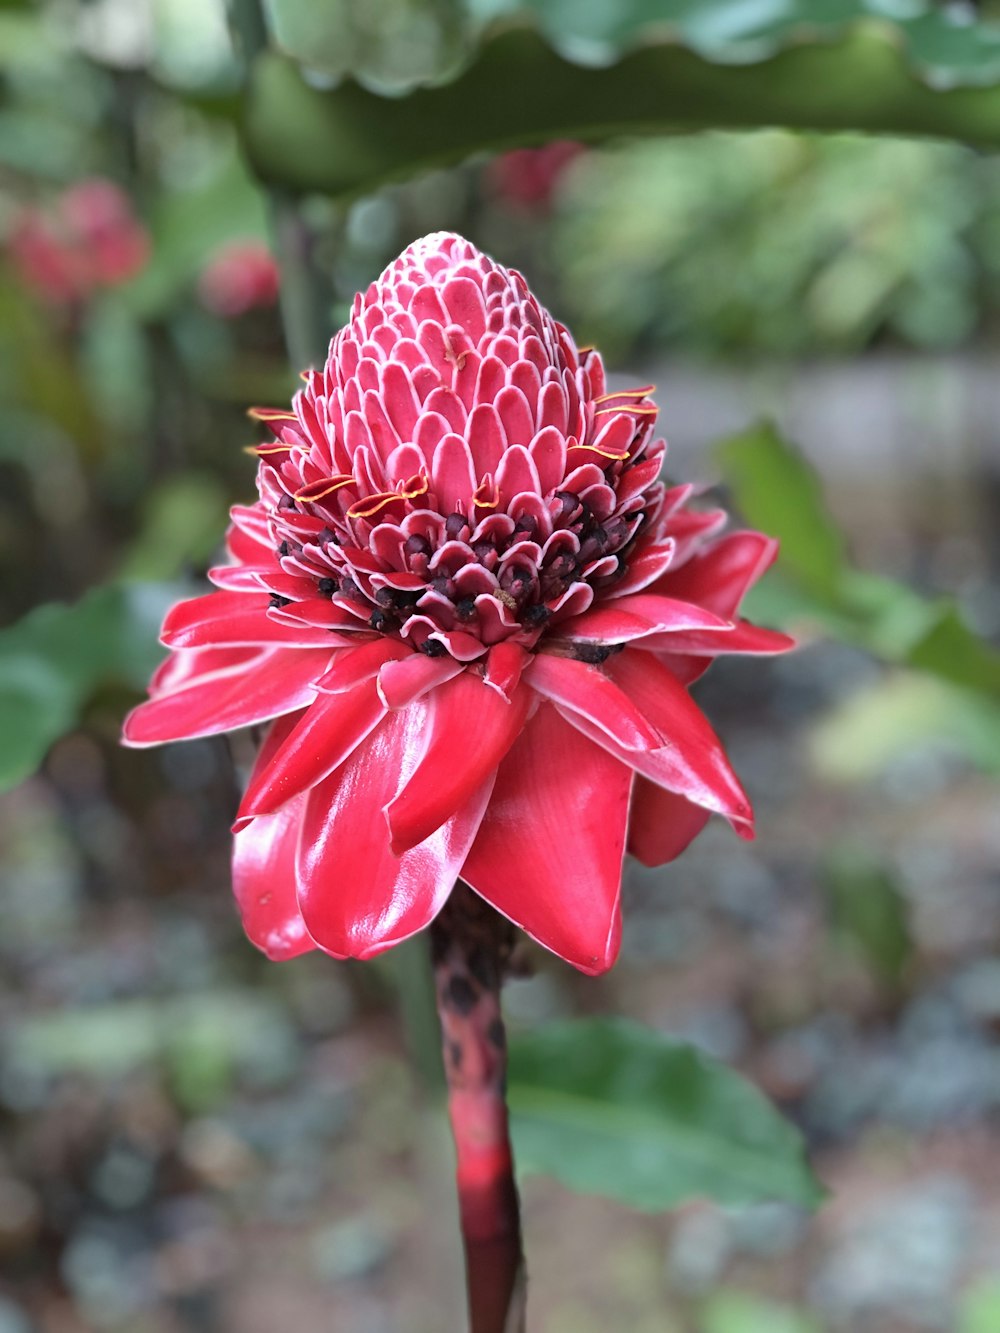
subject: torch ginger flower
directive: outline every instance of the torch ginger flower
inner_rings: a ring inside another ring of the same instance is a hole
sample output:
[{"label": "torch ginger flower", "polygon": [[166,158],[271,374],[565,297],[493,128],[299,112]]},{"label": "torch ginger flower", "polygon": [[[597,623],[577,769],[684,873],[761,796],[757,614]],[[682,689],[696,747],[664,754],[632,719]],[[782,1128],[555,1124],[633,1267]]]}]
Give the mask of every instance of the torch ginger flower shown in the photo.
[{"label": "torch ginger flower", "polygon": [[270,722],[235,823],[234,888],[250,940],[276,960],[318,948],[336,957],[370,957],[429,925],[459,879],[537,941],[588,974],[610,968],[619,946],[621,871],[625,849],[650,866],[673,859],[716,813],[752,837],[752,809],[718,739],[687,691],[716,654],[784,652],[791,640],[737,618],[738,603],[776,555],[776,542],[749,530],[719,537],[725,513],[691,508],[692,486],[668,487],[658,479],[666,445],[653,436],[656,408],[646,388],[608,392],[600,355],[584,348],[534,298],[523,280],[456,235],[438,233],[413,243],[354,304],[350,322],[333,339],[325,367],[307,372],[290,409],[256,409],[276,438],[259,446],[258,503],[233,509],[226,564],[209,572],[217,591],[176,605],[167,615],[161,639],[173,652],[124,726],[128,744],[143,746]]}]

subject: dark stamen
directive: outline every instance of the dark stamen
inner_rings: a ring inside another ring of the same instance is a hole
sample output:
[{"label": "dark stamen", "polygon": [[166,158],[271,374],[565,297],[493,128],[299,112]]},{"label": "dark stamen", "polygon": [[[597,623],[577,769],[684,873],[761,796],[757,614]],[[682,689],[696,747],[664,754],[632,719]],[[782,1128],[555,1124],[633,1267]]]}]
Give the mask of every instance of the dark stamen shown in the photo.
[{"label": "dark stamen", "polygon": [[281,608],[291,603],[292,599],[287,597],[272,593],[269,600],[269,604],[271,608]]},{"label": "dark stamen", "polygon": [[421,645],[419,650],[425,655],[432,658],[438,658],[446,655],[447,649],[443,643],[439,640],[429,638]]},{"label": "dark stamen", "polygon": [[338,580],[334,577],[326,577],[319,580],[318,589],[321,595],[330,596],[338,590]]}]

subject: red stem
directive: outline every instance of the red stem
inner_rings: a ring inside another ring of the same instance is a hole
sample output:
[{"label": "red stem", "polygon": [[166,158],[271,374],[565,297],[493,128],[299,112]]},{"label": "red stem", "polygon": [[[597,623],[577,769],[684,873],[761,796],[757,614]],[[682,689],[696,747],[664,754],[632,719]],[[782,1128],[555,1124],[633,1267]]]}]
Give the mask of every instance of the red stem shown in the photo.
[{"label": "red stem", "polygon": [[465,1251],[470,1333],[519,1333],[523,1328],[524,1261],[522,1252],[518,1196],[514,1180],[505,1095],[506,1046],[499,994],[512,940],[510,925],[460,883],[432,928],[435,982],[441,1026],[450,1120],[456,1147],[460,1219]]}]

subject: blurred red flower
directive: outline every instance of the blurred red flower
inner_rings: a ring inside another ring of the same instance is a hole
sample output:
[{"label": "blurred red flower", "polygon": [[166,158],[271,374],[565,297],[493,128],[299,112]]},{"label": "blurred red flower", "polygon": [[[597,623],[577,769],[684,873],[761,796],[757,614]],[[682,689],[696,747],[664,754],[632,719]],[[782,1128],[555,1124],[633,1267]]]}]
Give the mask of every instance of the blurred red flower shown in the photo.
[{"label": "blurred red flower", "polygon": [[209,572],[219,591],[175,605],[164,622],[162,641],[174,651],[125,725],[126,743],[142,746],[271,721],[236,822],[233,883],[250,939],[275,959],[317,947],[337,957],[373,955],[428,925],[459,878],[538,941],[587,973],[602,972],[618,953],[622,859],[626,847],[647,865],[665,862],[680,853],[714,811],[751,837],[752,809],[718,739],[687,690],[719,653],[781,653],[792,641],[737,618],[742,596],[773,560],[777,544],[754,531],[718,536],[726,514],[689,506],[694,489],[658,480],[666,444],[652,436],[656,409],[646,388],[608,392],[600,355],[581,348],[534,298],[523,281],[456,235],[436,234],[412,244],[354,304],[351,321],[333,340],[325,368],[308,372],[290,410],[257,409],[277,438],[259,447],[258,503],[234,509],[227,564]]},{"label": "blurred red flower", "polygon": [[198,293],[202,303],[208,310],[222,318],[235,318],[253,309],[274,306],[279,296],[279,273],[276,261],[264,243],[251,240],[230,242],[213,253],[198,279]]},{"label": "blurred red flower", "polygon": [[82,180],[62,193],[51,209],[25,208],[16,219],[7,238],[7,249],[23,282],[51,304],[66,306],[82,302],[96,290],[122,283],[138,272],[149,259],[150,245],[147,231],[135,217],[128,197],[116,184],[103,178]]},{"label": "blurred red flower", "polygon": [[545,213],[549,208],[560,180],[571,163],[587,150],[579,142],[559,140],[540,147],[513,150],[495,157],[486,168],[487,179],[492,190],[508,203],[525,212]]}]

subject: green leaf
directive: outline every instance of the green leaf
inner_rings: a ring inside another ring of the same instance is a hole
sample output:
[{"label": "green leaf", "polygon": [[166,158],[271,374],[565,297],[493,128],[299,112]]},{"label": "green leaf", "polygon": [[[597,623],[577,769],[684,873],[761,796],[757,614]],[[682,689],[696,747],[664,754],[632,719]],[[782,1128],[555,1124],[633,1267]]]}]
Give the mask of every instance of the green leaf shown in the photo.
[{"label": "green leaf", "polygon": [[96,587],[75,604],[49,603],[36,608],[17,623],[0,632],[0,731],[5,739],[0,755],[0,791],[19,783],[37,768],[51,744],[78,721],[83,709],[100,683],[119,682],[141,689],[162,653],[156,635],[164,611],[177,594],[175,586],[137,583]]},{"label": "green leaf", "polygon": [[742,513],[765,532],[780,539],[782,568],[807,587],[832,596],[836,589],[845,560],[841,536],[826,510],[818,475],[805,463],[800,453],[783,440],[772,426],[762,423],[716,447],[727,481],[736,495]]},{"label": "green leaf", "polygon": [[513,1041],[510,1054],[509,1099],[517,1161],[522,1172],[548,1174],[574,1190],[603,1194],[646,1210],[666,1209],[693,1197],[707,1197],[721,1203],[742,1204],[773,1198],[812,1206],[822,1193],[805,1162],[800,1136],[749,1082],[694,1049],[631,1022],[606,1018],[557,1023]]},{"label": "green leaf", "polygon": [[[293,60],[273,52],[262,53],[251,70],[244,119],[245,140],[254,168],[264,180],[298,191],[316,190],[347,199],[370,193],[388,182],[457,163],[478,152],[495,151],[570,137],[594,143],[625,134],[671,133],[710,127],[746,128],[775,125],[822,130],[854,130],[953,137],[989,145],[1000,144],[1000,52],[991,27],[975,25],[977,60],[964,56],[933,66],[937,83],[982,82],[982,86],[933,88],[911,67],[900,31],[885,23],[861,22],[830,41],[804,41],[802,18],[766,40],[737,44],[700,42],[710,57],[687,45],[669,20],[681,7],[660,6],[655,40],[647,33],[600,67],[582,66],[554,49],[549,39],[532,26],[490,29],[469,64],[449,82],[388,99],[348,79],[332,88],[311,86]],[[563,44],[578,53],[581,39],[570,29]],[[587,53],[607,59],[607,51],[600,47]],[[749,57],[753,63],[719,63]],[[771,54],[787,38],[792,44]]]},{"label": "green leaf", "polygon": [[811,738],[811,755],[818,772],[827,779],[846,783],[872,781],[892,764],[904,762],[916,748],[931,745],[946,752],[959,755],[985,771],[1000,774],[1000,705],[991,698],[927,676],[901,672],[856,691],[822,720]]},{"label": "green leaf", "polygon": [[965,625],[950,599],[928,599],[907,586],[854,568],[849,562],[839,534],[825,506],[818,476],[801,454],[769,425],[761,425],[719,443],[716,451],[739,512],[753,525],[781,539],[781,552],[776,570],[749,596],[745,610],[753,618],[808,628],[812,626],[866,650],[885,662],[908,665],[963,687],[1000,697],[1000,654]]},{"label": "green leaf", "polygon": [[907,905],[893,877],[883,865],[859,849],[847,847],[838,849],[827,864],[825,877],[835,931],[845,943],[861,955],[880,979],[892,985],[897,985],[913,953]]},{"label": "green leaf", "polygon": [[996,1333],[1000,1328],[1000,1278],[986,1276],[971,1286],[962,1299],[959,1320],[958,1333]]},{"label": "green leaf", "polygon": [[699,1333],[820,1333],[820,1325],[812,1315],[744,1292],[723,1289],[709,1298],[700,1311]]},{"label": "green leaf", "polygon": [[322,5],[313,0],[263,0],[272,35],[279,48],[310,68],[332,77],[349,75],[382,88],[402,88],[433,78],[458,61],[468,24],[462,0],[382,0],[375,6],[368,0],[328,0]]}]

